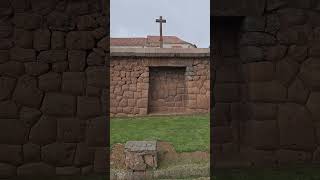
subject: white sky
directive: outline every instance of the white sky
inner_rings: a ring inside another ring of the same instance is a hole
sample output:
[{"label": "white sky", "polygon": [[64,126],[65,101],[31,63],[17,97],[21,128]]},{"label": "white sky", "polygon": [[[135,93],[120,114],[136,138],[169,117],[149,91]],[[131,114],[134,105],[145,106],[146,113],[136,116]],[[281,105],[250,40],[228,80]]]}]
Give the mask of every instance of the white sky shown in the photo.
[{"label": "white sky", "polygon": [[197,45],[200,48],[208,48],[210,43],[210,0],[111,0],[110,18],[111,22],[111,37],[145,37],[148,35],[159,35],[159,24],[154,21],[161,15],[168,21],[163,27],[163,35],[176,36],[184,40]]}]

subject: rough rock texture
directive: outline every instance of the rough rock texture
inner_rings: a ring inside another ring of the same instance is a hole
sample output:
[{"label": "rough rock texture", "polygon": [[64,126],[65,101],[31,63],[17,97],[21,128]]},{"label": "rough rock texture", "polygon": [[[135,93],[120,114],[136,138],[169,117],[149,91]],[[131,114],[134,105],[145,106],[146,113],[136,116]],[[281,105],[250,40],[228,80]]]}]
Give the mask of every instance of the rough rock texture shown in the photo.
[{"label": "rough rock texture", "polygon": [[[318,1],[310,1],[296,0],[292,1],[280,0],[273,0],[259,1],[266,5],[259,13],[251,11],[252,7],[248,5],[242,7],[241,12],[231,2],[216,0],[218,12],[213,12],[214,15],[224,15],[246,16],[242,19],[235,17],[213,17],[216,30],[212,36],[216,45],[213,49],[215,53],[213,57],[213,74],[217,76],[213,82],[215,90],[213,94],[214,118],[213,129],[216,136],[212,137],[216,148],[216,166],[269,166],[286,165],[301,162],[308,163],[319,162],[319,145],[320,139],[319,120],[320,116],[319,112],[320,102],[319,90],[320,85],[319,46],[319,21],[320,13],[315,11]],[[254,4],[253,0],[245,0],[242,5],[249,4]],[[232,151],[228,148],[231,144],[235,145]]]},{"label": "rough rock texture", "polygon": [[[97,160],[105,157],[104,153],[97,154],[97,158],[93,158],[97,147],[104,147],[108,144],[104,141],[88,146],[85,142],[89,134],[91,139],[98,139],[101,134],[89,133],[86,127],[89,118],[99,117],[106,119],[107,114],[101,110],[101,104],[106,100],[101,97],[106,88],[106,83],[101,84],[101,78],[97,76],[90,76],[90,82],[95,82],[94,87],[86,83],[88,71],[105,69],[105,57],[109,55],[103,50],[96,56],[97,43],[106,36],[109,29],[107,23],[107,11],[103,11],[100,0],[59,1],[53,0],[5,0],[0,2],[0,133],[0,179],[8,179],[14,176],[40,176],[92,174],[94,170],[93,166]],[[99,124],[94,127],[95,132],[105,131],[106,121],[99,120]],[[107,171],[106,165],[102,163],[100,171]],[[87,54],[94,54],[89,62],[87,60]],[[91,104],[96,104],[100,109],[92,109]],[[101,20],[105,20],[104,24],[100,24]],[[105,74],[102,78],[106,79]]]}]

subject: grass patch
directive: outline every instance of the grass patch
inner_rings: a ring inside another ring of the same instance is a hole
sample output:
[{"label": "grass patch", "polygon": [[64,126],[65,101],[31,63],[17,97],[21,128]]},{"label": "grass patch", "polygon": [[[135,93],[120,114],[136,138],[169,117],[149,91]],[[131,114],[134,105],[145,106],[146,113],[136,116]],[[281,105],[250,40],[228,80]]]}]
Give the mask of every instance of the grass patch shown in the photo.
[{"label": "grass patch", "polygon": [[166,141],[172,143],[175,148],[177,152],[209,151],[210,141],[210,118],[209,113],[205,115],[199,115],[177,116],[158,116],[136,117],[115,118],[111,118],[110,129],[111,127],[111,145],[118,143],[123,143],[134,140],[138,141],[145,140],[157,140]]}]

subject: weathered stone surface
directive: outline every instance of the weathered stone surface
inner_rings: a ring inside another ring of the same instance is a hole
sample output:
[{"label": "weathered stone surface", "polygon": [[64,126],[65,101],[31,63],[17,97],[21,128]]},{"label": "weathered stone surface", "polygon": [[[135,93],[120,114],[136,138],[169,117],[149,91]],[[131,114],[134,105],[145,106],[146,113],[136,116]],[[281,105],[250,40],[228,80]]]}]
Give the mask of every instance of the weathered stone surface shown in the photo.
[{"label": "weathered stone surface", "polygon": [[216,84],[213,91],[215,92],[215,95],[216,101],[221,102],[229,102],[238,101],[240,98],[240,87],[238,84],[230,83],[226,83],[224,84]]},{"label": "weathered stone surface", "polygon": [[14,44],[12,40],[13,39],[7,39],[9,38],[5,39],[1,39],[0,44],[0,50],[7,50],[11,48],[11,46],[12,48]]},{"label": "weathered stone surface", "polygon": [[275,70],[274,65],[270,62],[257,62],[253,63],[250,63],[242,65],[243,68],[244,78],[247,81],[270,81],[274,79],[275,75]]},{"label": "weathered stone surface", "polygon": [[107,144],[108,133],[107,126],[107,122],[104,116],[100,116],[102,117],[99,117],[91,119],[88,120],[86,130],[86,143],[90,146],[94,146],[105,147]]},{"label": "weathered stone surface", "polygon": [[312,158],[312,154],[310,153],[305,152],[301,151],[287,150],[278,150],[275,155],[278,160],[280,165],[288,165],[294,163],[310,161]]},{"label": "weathered stone surface", "polygon": [[98,24],[97,23],[93,17],[89,15],[85,15],[83,16],[79,16],[77,19],[77,28],[80,30],[90,30],[96,28],[97,28]]},{"label": "weathered stone surface", "polygon": [[93,52],[89,54],[87,58],[87,64],[90,66],[99,65],[97,66],[101,65],[104,65],[105,63],[105,57],[98,54],[99,53]]},{"label": "weathered stone surface", "polygon": [[100,66],[98,67],[88,67],[86,70],[87,80],[87,84],[92,86],[94,87],[105,88],[106,86],[106,73],[107,75],[106,68],[104,66]]},{"label": "weathered stone surface", "polygon": [[78,119],[76,118],[59,118],[57,121],[57,125],[58,131],[57,138],[59,142],[70,143],[76,143],[80,141],[81,139],[81,132],[82,134],[81,127],[83,123]]},{"label": "weathered stone surface", "polygon": [[52,164],[56,166],[68,166],[72,165],[75,152],[76,145],[75,144],[59,143],[52,143],[54,144],[49,144],[41,148],[41,158],[45,163]]},{"label": "weathered stone surface", "polygon": [[9,23],[4,21],[0,21],[0,38],[6,38],[10,36],[12,32],[13,27]]},{"label": "weathered stone surface", "polygon": [[36,50],[40,51],[44,50],[48,50],[50,47],[51,32],[47,29],[39,29],[35,31],[35,34],[33,42],[33,46]]},{"label": "weathered stone surface", "polygon": [[87,145],[88,144],[82,143],[80,143],[76,145],[78,146],[77,147],[74,162],[76,166],[83,166],[91,164],[94,160],[94,154],[95,154],[94,150]]},{"label": "weathered stone surface", "polygon": [[54,167],[47,164],[40,162],[42,163],[31,163],[23,165],[19,167],[18,167],[17,171],[17,175],[20,176],[32,176],[36,175],[41,176],[51,176],[55,175],[55,169]]},{"label": "weathered stone surface", "polygon": [[4,63],[8,61],[9,59],[9,51],[7,50],[0,50],[0,63]]},{"label": "weathered stone surface", "polygon": [[106,160],[109,153],[108,152],[108,148],[101,147],[103,148],[98,148],[95,152],[94,162],[93,167],[94,173],[104,174],[108,172],[109,171],[105,168],[108,167],[108,166],[109,161],[108,163]]},{"label": "weathered stone surface", "polygon": [[320,45],[316,45],[318,46],[313,46],[310,48],[309,55],[311,57],[315,57],[319,58],[320,56]]},{"label": "weathered stone surface", "polygon": [[66,46],[68,49],[79,50],[87,50],[91,49],[95,47],[95,40],[93,36],[89,32],[85,31],[72,31],[74,32],[69,32],[66,37]]},{"label": "weathered stone surface", "polygon": [[286,46],[278,45],[277,46],[273,46],[265,48],[265,51],[264,58],[269,61],[276,61],[280,60],[285,56],[287,49],[287,47]]},{"label": "weathered stone surface", "polygon": [[320,121],[320,113],[319,109],[320,105],[320,93],[318,92],[312,92],[310,95],[306,105],[308,109],[311,113],[311,115],[314,121]]},{"label": "weathered stone surface", "polygon": [[85,73],[83,72],[65,72],[63,73],[62,82],[62,91],[68,93],[76,95],[83,95],[85,92]]},{"label": "weathered stone surface", "polygon": [[76,15],[82,15],[87,14],[89,10],[89,6],[87,5],[89,5],[87,1],[71,1],[73,2],[69,2],[66,8],[67,13],[70,14],[78,16]]},{"label": "weathered stone surface", "polygon": [[213,120],[214,118],[213,125],[216,126],[228,126],[230,119],[230,105],[227,103],[216,103],[213,112]]},{"label": "weathered stone surface", "polygon": [[277,106],[276,104],[268,103],[254,103],[256,104],[252,104],[248,105],[250,116],[252,120],[271,120],[276,119],[277,113]]},{"label": "weathered stone surface", "polygon": [[258,32],[248,32],[243,34],[240,40],[240,44],[243,45],[251,45],[253,46],[258,45],[256,46],[263,45],[274,45],[276,43],[276,39],[272,36],[266,33]]},{"label": "weathered stone surface", "polygon": [[298,64],[295,62],[284,60],[280,61],[279,61],[276,66],[276,70],[277,78],[283,85],[288,86],[293,80],[298,73],[299,71],[299,64]]},{"label": "weathered stone surface", "polygon": [[40,15],[33,14],[29,13],[15,13],[15,15],[13,19],[13,23],[14,23],[16,27],[25,29],[30,30],[36,29],[39,28],[41,20],[42,19]]},{"label": "weathered stone surface", "polygon": [[60,73],[67,71],[68,67],[68,62],[66,61],[62,61],[64,62],[57,62],[53,64],[52,63],[52,68],[53,72]]},{"label": "weathered stone surface", "polygon": [[28,49],[32,49],[33,47],[33,39],[34,35],[33,31],[21,29],[15,29],[14,32],[14,38],[15,46],[18,47]]},{"label": "weathered stone surface", "polygon": [[300,76],[304,83],[310,88],[314,90],[320,90],[320,63],[319,59],[311,58],[307,59],[302,65],[300,72]]},{"label": "weathered stone surface", "polygon": [[244,31],[264,31],[265,26],[266,22],[266,18],[262,16],[248,16],[244,19],[243,23],[242,28]]},{"label": "weathered stone surface", "polygon": [[34,76],[38,76],[48,72],[50,68],[48,64],[47,63],[37,62],[29,62],[24,64],[25,66],[25,70],[28,75]]},{"label": "weathered stone surface", "polygon": [[293,28],[284,28],[280,30],[277,34],[277,38],[280,43],[280,44],[287,45],[292,45],[294,44],[299,45],[303,45],[307,42],[312,30],[307,26],[296,26]]},{"label": "weathered stone surface", "polygon": [[0,119],[14,119],[18,117],[18,108],[17,104],[12,101],[0,101]]},{"label": "weathered stone surface", "polygon": [[249,83],[248,88],[248,92],[249,100],[254,101],[274,102],[285,101],[286,99],[287,93],[287,89],[277,81],[271,81],[269,82],[263,82]]},{"label": "weathered stone surface", "polygon": [[65,13],[56,11],[52,11],[47,17],[47,21],[49,28],[49,29],[53,30],[66,31],[73,30],[75,25],[72,23],[71,18]]},{"label": "weathered stone surface", "polygon": [[306,46],[301,46],[293,45],[291,46],[290,47],[288,53],[288,60],[293,60],[299,63],[301,63],[306,60],[306,59],[308,55],[308,47]]},{"label": "weathered stone surface", "polygon": [[41,159],[40,153],[41,151],[41,147],[38,145],[30,143],[28,143],[23,145],[23,155],[24,163],[37,162],[39,162]]},{"label": "weathered stone surface", "polygon": [[1,77],[0,78],[0,100],[4,100],[9,98],[11,94],[12,90],[13,91],[16,84],[16,80],[13,78],[3,76]]},{"label": "weathered stone surface", "polygon": [[17,169],[16,167],[9,164],[1,163],[0,164],[0,178],[7,179],[5,178],[10,178],[16,175],[16,171]]},{"label": "weathered stone surface", "polygon": [[30,132],[29,138],[32,143],[43,146],[54,142],[56,141],[57,131],[57,121],[55,118],[46,116],[42,116],[38,121],[32,128]]},{"label": "weathered stone surface", "polygon": [[28,130],[27,129],[21,121],[17,119],[0,119],[0,132],[1,130],[0,137],[0,143],[3,144],[13,144],[11,145],[18,144],[22,144],[26,141],[27,137]]},{"label": "weathered stone surface", "polygon": [[292,83],[288,89],[288,100],[291,102],[293,102],[301,104],[305,104],[309,95],[310,91],[306,88],[302,81],[298,78],[296,78],[293,83]]},{"label": "weathered stone surface", "polygon": [[0,161],[4,163],[7,163],[15,165],[20,165],[22,162],[22,150],[21,145],[8,145],[0,144]]},{"label": "weathered stone surface", "polygon": [[278,148],[279,144],[278,140],[279,140],[278,134],[277,121],[276,120],[272,120],[270,121],[250,121],[247,123],[246,130],[246,136],[248,139],[248,143],[253,146],[257,149],[269,150]]},{"label": "weathered stone surface", "polygon": [[44,51],[40,52],[40,53],[37,58],[37,60],[42,62],[49,63],[53,63],[57,62],[66,61],[67,57],[67,51],[65,50],[47,50],[49,51]]},{"label": "weathered stone surface", "polygon": [[106,51],[108,51],[109,47],[108,45],[109,43],[109,39],[110,41],[109,37],[104,37],[104,38],[100,40],[97,44],[97,47],[104,49]]},{"label": "weathered stone surface", "polygon": [[0,74],[2,75],[6,75],[16,77],[18,77],[24,73],[25,71],[23,63],[18,62],[14,61],[8,61],[8,62],[1,64],[0,65]]},{"label": "weathered stone surface", "polygon": [[41,115],[41,112],[37,109],[25,107],[22,107],[19,114],[20,120],[24,122],[24,123],[27,127],[31,127],[37,122]]},{"label": "weathered stone surface", "polygon": [[40,105],[43,97],[43,92],[37,88],[37,80],[33,77],[26,75],[19,78],[17,85],[13,94],[13,100],[23,105],[30,107],[39,108]]},{"label": "weathered stone surface", "polygon": [[93,37],[97,40],[99,40],[106,36],[106,32],[105,28],[99,27],[101,28],[98,28],[93,31],[92,32]]},{"label": "weathered stone surface", "polygon": [[263,49],[259,47],[253,46],[244,46],[246,47],[241,47],[240,52],[240,57],[242,61],[242,62],[246,63],[251,62],[262,61],[264,56]]},{"label": "weathered stone surface", "polygon": [[212,142],[215,144],[221,144],[228,143],[232,142],[233,138],[234,138],[232,132],[232,128],[228,127],[213,127],[212,130],[215,138],[212,139]]},{"label": "weathered stone surface", "polygon": [[49,115],[62,116],[72,116],[76,111],[76,99],[74,96],[57,93],[47,93],[45,96],[41,109],[42,112]]},{"label": "weathered stone surface", "polygon": [[64,49],[65,47],[65,38],[66,34],[65,32],[57,31],[53,31],[51,37],[51,49]]},{"label": "weathered stone surface", "polygon": [[78,117],[85,119],[90,118],[96,117],[100,115],[101,115],[101,106],[100,99],[95,97],[91,97],[79,96],[78,99],[77,109],[77,113]]},{"label": "weathered stone surface", "polygon": [[144,161],[143,156],[138,154],[139,153],[126,152],[126,159],[125,157],[126,168],[131,170],[138,171],[145,171],[147,167]]},{"label": "weathered stone surface", "polygon": [[93,166],[84,166],[86,167],[82,167],[81,170],[81,174],[84,175],[88,175],[93,173]]},{"label": "weathered stone surface", "polygon": [[91,86],[87,86],[86,89],[86,95],[89,96],[100,96],[101,95],[101,91],[100,88],[93,87]]},{"label": "weathered stone surface", "polygon": [[61,78],[62,80],[60,73],[50,72],[40,76],[39,79],[39,89],[43,90],[44,91],[59,91],[61,86]]},{"label": "weathered stone surface", "polygon": [[291,8],[286,8],[278,11],[278,14],[280,18],[280,22],[283,27],[288,27],[296,25],[301,25],[305,24],[307,19],[307,15],[305,14],[303,10],[299,9]]},{"label": "weathered stone surface", "polygon": [[10,59],[15,61],[22,62],[26,62],[35,61],[36,59],[36,54],[35,50],[31,49],[26,49],[15,47],[10,50]]},{"label": "weathered stone surface", "polygon": [[81,169],[76,167],[71,167],[72,166],[68,167],[57,167],[56,170],[56,174],[59,175],[64,176],[75,175],[79,175],[81,173]]},{"label": "weathered stone surface", "polygon": [[316,145],[314,129],[310,114],[303,106],[295,104],[283,104],[285,105],[280,105],[279,110],[279,114],[278,119],[280,134],[280,145],[282,148],[294,150],[310,150],[314,149]]},{"label": "weathered stone surface", "polygon": [[72,51],[68,51],[68,58],[70,71],[74,72],[83,71],[86,65],[86,53],[85,51],[75,50],[70,50]]}]

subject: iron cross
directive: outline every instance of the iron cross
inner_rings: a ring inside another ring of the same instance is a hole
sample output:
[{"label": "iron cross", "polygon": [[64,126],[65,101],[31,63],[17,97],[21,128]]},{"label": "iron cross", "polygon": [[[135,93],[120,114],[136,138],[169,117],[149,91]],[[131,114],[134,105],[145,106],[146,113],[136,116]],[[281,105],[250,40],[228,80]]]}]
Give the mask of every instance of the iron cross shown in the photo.
[{"label": "iron cross", "polygon": [[163,48],[163,44],[162,29],[162,23],[166,23],[166,20],[161,18],[163,17],[161,15],[160,18],[155,20],[157,21],[155,22],[160,23],[160,48]]}]

